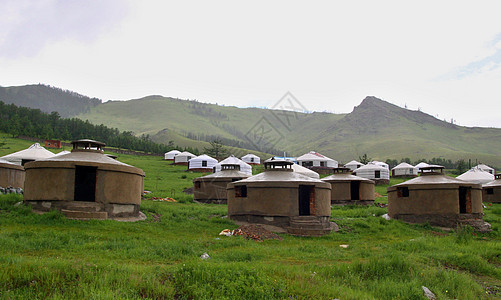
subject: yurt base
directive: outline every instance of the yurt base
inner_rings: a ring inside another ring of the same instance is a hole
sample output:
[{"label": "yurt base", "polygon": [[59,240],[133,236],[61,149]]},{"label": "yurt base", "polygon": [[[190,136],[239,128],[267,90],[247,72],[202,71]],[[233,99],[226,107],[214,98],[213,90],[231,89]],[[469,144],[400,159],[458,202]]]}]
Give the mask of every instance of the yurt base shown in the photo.
[{"label": "yurt base", "polygon": [[208,204],[227,204],[227,199],[194,199],[194,202]]},{"label": "yurt base", "polygon": [[70,219],[89,220],[91,219],[104,220],[108,219],[120,221],[137,221],[146,219],[145,215],[139,211],[139,205],[131,204],[105,204],[96,202],[70,201],[28,201],[23,201],[32,207],[33,211],[37,213],[45,213],[51,210],[57,210]]},{"label": "yurt base", "polygon": [[331,200],[331,205],[339,206],[354,205],[366,206],[370,206],[374,205],[374,200]]},{"label": "yurt base", "polygon": [[392,216],[393,220],[394,219],[400,220],[409,223],[413,223],[417,224],[424,223],[428,223],[433,226],[443,227],[448,228],[454,229],[460,226],[468,225],[472,227],[477,231],[482,232],[486,232],[491,231],[491,225],[482,219],[482,214],[470,214],[452,215],[442,214],[440,215],[436,214],[418,215],[402,214]]}]

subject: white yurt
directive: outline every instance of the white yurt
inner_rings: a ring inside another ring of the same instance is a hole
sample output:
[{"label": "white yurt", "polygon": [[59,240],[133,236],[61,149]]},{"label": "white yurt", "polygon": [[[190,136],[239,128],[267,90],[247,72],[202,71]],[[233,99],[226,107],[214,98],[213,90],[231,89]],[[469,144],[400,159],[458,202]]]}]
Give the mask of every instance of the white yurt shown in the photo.
[{"label": "white yurt", "polygon": [[232,155],[221,161],[214,166],[214,173],[217,172],[221,171],[222,165],[239,165],[240,167],[240,172],[242,172],[250,176],[252,176],[252,166],[245,162]]},{"label": "white yurt", "polygon": [[389,170],[389,165],[384,162],[374,160],[374,161],[369,162],[375,165],[383,167]]},{"label": "white yurt", "polygon": [[484,171],[494,175],[495,173],[495,169],[492,168],[484,164],[480,164],[475,167],[476,168],[478,168]]},{"label": "white yurt", "polygon": [[33,161],[40,159],[45,159],[50,158],[56,155],[48,150],[47,150],[38,143],[35,143],[27,149],[3,156],[2,159],[18,165],[24,166],[25,163]]},{"label": "white yurt", "polygon": [[338,163],[337,161],[323,155],[314,151],[310,151],[310,152],[296,158],[296,162],[297,161],[299,165],[306,167],[319,167],[336,168],[338,167]]},{"label": "white yurt", "polygon": [[417,176],[418,174],[418,169],[411,165],[405,162],[403,162],[391,169],[391,176],[397,177],[402,176],[400,177]]},{"label": "white yurt", "polygon": [[372,163],[368,163],[368,164],[357,169],[353,171],[353,175],[368,179],[375,181],[376,184],[385,184],[389,183],[389,173],[390,175],[389,169]]},{"label": "white yurt", "polygon": [[164,154],[164,159],[167,160],[172,160],[170,161],[174,160],[175,156],[181,153],[181,151],[176,150],[172,150]]},{"label": "white yurt", "polygon": [[59,156],[71,153],[72,152],[64,150],[54,155],[55,156]]},{"label": "white yurt", "polygon": [[343,166],[347,168],[348,168],[352,171],[354,171],[354,170],[359,168],[365,165],[365,164],[359,162],[355,160],[353,160]]},{"label": "white yurt", "polygon": [[458,179],[472,183],[481,184],[485,184],[490,182],[494,180],[495,179],[494,175],[481,169],[477,167],[475,167],[458,176],[457,179]]},{"label": "white yurt", "polygon": [[174,157],[174,164],[188,165],[189,160],[197,156],[189,152],[185,151],[178,154]]},{"label": "white yurt", "polygon": [[213,169],[218,162],[217,160],[205,154],[201,155],[193,158],[189,160],[188,165],[188,170],[192,171],[211,172],[213,171]]},{"label": "white yurt", "polygon": [[311,178],[319,179],[320,177],[320,175],[316,172],[297,164],[293,164],[292,166],[293,172],[295,172],[299,174],[307,176]]},{"label": "white yurt", "polygon": [[241,158],[241,160],[248,164],[253,165],[259,165],[260,163],[260,157],[256,155],[252,154],[247,154]]},{"label": "white yurt", "polygon": [[428,167],[431,166],[427,163],[425,162],[422,162],[418,163],[416,166],[415,164],[415,168],[419,169],[418,170],[418,172],[420,168]]}]

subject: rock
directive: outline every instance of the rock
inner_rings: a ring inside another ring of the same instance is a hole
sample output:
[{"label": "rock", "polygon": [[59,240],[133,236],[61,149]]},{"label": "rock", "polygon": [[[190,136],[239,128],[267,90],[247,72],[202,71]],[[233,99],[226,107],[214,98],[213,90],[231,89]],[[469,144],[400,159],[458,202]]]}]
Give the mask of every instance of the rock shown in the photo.
[{"label": "rock", "polygon": [[209,260],[210,258],[210,256],[206,253],[204,253],[199,257],[204,260]]},{"label": "rock", "polygon": [[387,214],[385,214],[381,216],[383,218],[387,220],[390,220],[391,219],[389,215]]},{"label": "rock", "polygon": [[437,299],[435,294],[428,289],[427,287],[423,286],[422,287],[424,294],[427,298],[431,300],[435,300]]}]

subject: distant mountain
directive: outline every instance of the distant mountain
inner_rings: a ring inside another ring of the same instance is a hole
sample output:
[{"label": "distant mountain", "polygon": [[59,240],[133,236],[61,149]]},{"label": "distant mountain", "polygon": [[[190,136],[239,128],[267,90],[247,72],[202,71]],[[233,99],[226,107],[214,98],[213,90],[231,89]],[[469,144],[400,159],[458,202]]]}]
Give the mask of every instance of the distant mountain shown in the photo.
[{"label": "distant mountain", "polygon": [[45,85],[37,84],[39,85],[32,85],[9,87],[0,87],[0,101],[8,104],[39,109],[46,113],[58,112],[61,117],[70,117],[87,112],[90,108],[98,105],[102,103],[101,99],[87,97],[74,92],[61,89]]}]

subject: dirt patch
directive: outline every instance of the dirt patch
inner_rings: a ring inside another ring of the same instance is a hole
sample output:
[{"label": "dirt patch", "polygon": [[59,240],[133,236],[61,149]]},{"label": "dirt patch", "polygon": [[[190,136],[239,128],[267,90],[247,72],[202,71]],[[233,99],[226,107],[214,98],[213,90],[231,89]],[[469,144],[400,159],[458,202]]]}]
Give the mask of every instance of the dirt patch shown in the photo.
[{"label": "dirt patch", "polygon": [[273,239],[282,240],[282,238],[276,234],[266,229],[262,226],[260,225],[250,224],[248,225],[243,225],[239,227],[233,231],[233,235],[237,235],[243,236],[247,239],[251,239],[257,241],[262,241],[268,239]]}]

